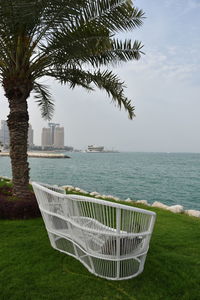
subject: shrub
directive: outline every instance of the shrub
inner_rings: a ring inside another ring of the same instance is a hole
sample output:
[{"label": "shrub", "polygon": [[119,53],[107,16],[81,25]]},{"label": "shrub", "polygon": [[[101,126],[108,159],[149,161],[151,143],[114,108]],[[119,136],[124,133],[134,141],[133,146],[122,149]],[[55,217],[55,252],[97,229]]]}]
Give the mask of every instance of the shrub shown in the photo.
[{"label": "shrub", "polygon": [[12,196],[12,189],[10,185],[3,184],[0,188],[0,219],[27,219],[39,217],[41,215],[39,209],[37,202],[37,201],[33,192],[30,192],[30,197],[27,199],[19,199],[15,197]]}]

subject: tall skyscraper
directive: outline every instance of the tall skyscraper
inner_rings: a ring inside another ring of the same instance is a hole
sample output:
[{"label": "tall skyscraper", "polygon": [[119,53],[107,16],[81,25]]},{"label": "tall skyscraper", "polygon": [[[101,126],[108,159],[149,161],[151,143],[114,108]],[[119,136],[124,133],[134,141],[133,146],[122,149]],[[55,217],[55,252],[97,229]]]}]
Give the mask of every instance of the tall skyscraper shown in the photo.
[{"label": "tall skyscraper", "polygon": [[0,142],[2,143],[4,147],[9,146],[10,142],[9,130],[8,128],[7,121],[5,120],[1,120],[0,138]]},{"label": "tall skyscraper", "polygon": [[41,144],[43,148],[46,147],[51,147],[52,145],[51,131],[50,128],[42,128],[42,133]]},{"label": "tall skyscraper", "polygon": [[29,124],[28,135],[28,146],[31,147],[35,144],[33,142],[34,132],[32,128],[31,124]]},{"label": "tall skyscraper", "polygon": [[56,127],[61,125],[57,123],[48,123],[49,129],[50,127],[50,133],[51,131],[50,135],[51,133],[51,145],[54,145],[54,140],[55,132],[55,128],[58,128]]},{"label": "tall skyscraper", "polygon": [[64,127],[60,127],[60,124],[56,123],[48,123],[49,127],[47,128],[42,128],[42,136],[41,141],[42,147],[43,149],[47,147],[56,148],[64,148]]},{"label": "tall skyscraper", "polygon": [[56,127],[54,131],[54,148],[64,148],[64,127]]}]

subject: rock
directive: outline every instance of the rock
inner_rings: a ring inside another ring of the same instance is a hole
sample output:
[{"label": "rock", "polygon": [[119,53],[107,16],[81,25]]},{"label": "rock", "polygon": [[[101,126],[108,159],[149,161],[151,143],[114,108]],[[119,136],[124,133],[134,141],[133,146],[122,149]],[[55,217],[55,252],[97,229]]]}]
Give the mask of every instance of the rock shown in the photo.
[{"label": "rock", "polygon": [[88,194],[88,192],[82,189],[79,189],[79,192],[83,194]]},{"label": "rock", "polygon": [[96,198],[100,198],[102,196],[99,194],[94,196]]},{"label": "rock", "polygon": [[100,194],[98,192],[94,191],[95,192],[91,192],[90,195],[93,196],[99,196]]},{"label": "rock", "polygon": [[196,217],[200,218],[200,211],[196,210],[187,210],[184,212],[190,216]]},{"label": "rock", "polygon": [[152,207],[155,207],[165,209],[167,210],[168,208],[168,206],[160,202],[156,201],[152,204]]},{"label": "rock", "polygon": [[12,181],[10,180],[12,179],[6,176],[1,176],[0,179],[1,177],[1,181],[6,180]]},{"label": "rock", "polygon": [[120,198],[116,197],[113,197],[113,200],[118,201],[120,201]]},{"label": "rock", "polygon": [[131,202],[133,201],[129,198],[128,198],[124,201],[127,202]]},{"label": "rock", "polygon": [[66,189],[69,190],[67,189],[74,190],[74,187],[70,185],[66,185],[62,186],[62,188]]},{"label": "rock", "polygon": [[119,198],[115,197],[111,195],[107,195],[106,198],[107,199],[117,201],[119,201]]},{"label": "rock", "polygon": [[113,197],[109,197],[108,199],[116,201],[120,201],[121,200],[117,197],[111,196]]},{"label": "rock", "polygon": [[136,203],[139,203],[149,206],[148,202],[146,201],[148,200],[137,200]]},{"label": "rock", "polygon": [[101,198],[105,200],[109,200],[120,201],[120,198],[110,195],[101,195]]},{"label": "rock", "polygon": [[113,199],[113,196],[111,195],[107,195],[106,198],[109,199]]},{"label": "rock", "polygon": [[172,205],[174,206],[170,206],[166,209],[174,213],[182,213],[184,210],[182,205]]},{"label": "rock", "polygon": [[80,192],[81,189],[77,187],[75,187],[74,190],[78,192]]}]

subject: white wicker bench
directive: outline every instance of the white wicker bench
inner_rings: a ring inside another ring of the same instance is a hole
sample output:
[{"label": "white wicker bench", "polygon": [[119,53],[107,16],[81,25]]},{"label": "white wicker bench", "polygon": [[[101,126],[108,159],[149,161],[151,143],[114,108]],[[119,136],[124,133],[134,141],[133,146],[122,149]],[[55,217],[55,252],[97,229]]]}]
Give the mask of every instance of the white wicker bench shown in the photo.
[{"label": "white wicker bench", "polygon": [[32,184],[49,237],[52,247],[62,252],[69,254],[77,259],[92,273],[96,275],[107,279],[118,280],[128,279],[136,276],[143,271],[144,265],[155,220],[156,214],[153,212],[133,207],[111,202],[88,197],[64,194],[62,189],[57,188],[33,182]]}]

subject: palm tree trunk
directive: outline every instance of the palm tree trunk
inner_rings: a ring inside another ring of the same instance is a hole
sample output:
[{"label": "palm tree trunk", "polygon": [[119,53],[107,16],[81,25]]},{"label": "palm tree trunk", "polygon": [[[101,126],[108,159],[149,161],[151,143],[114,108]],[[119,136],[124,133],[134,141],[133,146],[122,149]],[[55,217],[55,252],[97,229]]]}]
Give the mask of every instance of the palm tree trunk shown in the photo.
[{"label": "palm tree trunk", "polygon": [[10,136],[10,154],[12,169],[13,194],[21,198],[25,198],[29,196],[30,192],[28,188],[29,180],[29,166],[27,154],[27,143],[28,135],[29,119],[27,103],[27,99],[29,95],[31,90],[30,85],[26,84],[22,84],[18,85],[16,84],[8,85],[4,83],[4,88],[6,92],[6,96],[9,102],[10,113],[8,116],[8,124]]}]

